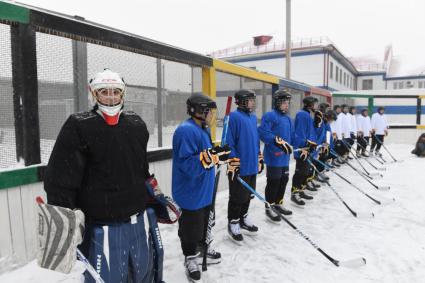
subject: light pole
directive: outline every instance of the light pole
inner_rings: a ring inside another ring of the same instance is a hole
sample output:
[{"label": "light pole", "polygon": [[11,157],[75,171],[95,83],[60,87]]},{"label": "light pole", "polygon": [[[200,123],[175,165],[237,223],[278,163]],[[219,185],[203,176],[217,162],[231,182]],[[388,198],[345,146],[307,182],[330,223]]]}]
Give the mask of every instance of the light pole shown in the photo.
[{"label": "light pole", "polygon": [[291,46],[291,0],[286,0],[286,51],[285,49],[286,53],[285,61],[286,65],[285,72],[285,77],[290,80],[290,76]]}]

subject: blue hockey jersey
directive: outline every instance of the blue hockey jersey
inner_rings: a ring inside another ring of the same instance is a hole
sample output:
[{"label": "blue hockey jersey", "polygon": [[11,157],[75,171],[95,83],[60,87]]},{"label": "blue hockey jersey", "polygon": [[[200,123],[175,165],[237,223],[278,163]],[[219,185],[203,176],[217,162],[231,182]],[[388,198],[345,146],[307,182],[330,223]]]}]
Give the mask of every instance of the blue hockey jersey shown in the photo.
[{"label": "blue hockey jersey", "polygon": [[172,175],[172,194],[173,198],[180,207],[190,210],[195,210],[211,205],[213,196],[215,173],[215,168],[205,170],[200,161],[200,155],[201,151],[212,147],[209,129],[202,129],[194,120],[190,118],[178,126],[173,136],[173,152]]},{"label": "blue hockey jersey", "polygon": [[275,145],[275,137],[278,136],[280,137],[288,143],[292,145],[294,137],[294,128],[293,123],[291,119],[288,115],[284,114],[276,110],[268,112],[263,115],[261,124],[258,128],[259,137],[264,143],[264,149],[263,151],[265,164],[269,166],[276,167],[280,167],[289,166],[290,155],[283,152],[280,148]]},{"label": "blue hockey jersey", "polygon": [[[307,139],[308,140],[312,141],[317,143],[316,134],[314,127],[313,119],[310,114],[306,109],[301,109],[303,110],[298,111],[295,118],[294,126],[295,130],[294,139],[294,149],[306,147],[307,143]],[[300,156],[300,152],[295,152],[293,157],[297,158]]]},{"label": "blue hockey jersey", "polygon": [[236,157],[240,159],[240,176],[256,175],[258,172],[259,139],[257,129],[257,116],[253,113],[248,113],[240,109],[238,109],[230,113],[227,136],[227,142],[232,151],[229,157]]}]

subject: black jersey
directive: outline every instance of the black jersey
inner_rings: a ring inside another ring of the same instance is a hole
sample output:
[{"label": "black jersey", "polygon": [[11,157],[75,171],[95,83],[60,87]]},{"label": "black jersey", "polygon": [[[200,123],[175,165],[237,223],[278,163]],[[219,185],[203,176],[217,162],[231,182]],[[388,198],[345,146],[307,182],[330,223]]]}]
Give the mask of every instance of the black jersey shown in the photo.
[{"label": "black jersey", "polygon": [[118,124],[114,126],[107,125],[101,116],[94,111],[73,114],[69,117],[61,129],[48,164],[44,181],[44,187],[50,204],[71,208],[80,208],[85,213],[87,221],[92,222],[125,221],[132,215],[144,211],[147,195],[145,181],[149,174],[147,158],[147,146],[149,134],[142,118],[133,112],[122,112]]}]

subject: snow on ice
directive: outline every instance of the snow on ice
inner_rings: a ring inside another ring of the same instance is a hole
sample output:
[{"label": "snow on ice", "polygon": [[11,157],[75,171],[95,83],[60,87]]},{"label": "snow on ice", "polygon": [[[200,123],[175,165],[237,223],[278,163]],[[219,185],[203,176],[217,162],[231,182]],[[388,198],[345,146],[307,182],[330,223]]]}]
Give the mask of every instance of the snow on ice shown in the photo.
[{"label": "snow on ice", "polygon": [[[265,220],[264,205],[257,198],[252,201],[250,210],[251,216],[260,229],[257,237],[245,237],[245,245],[239,246],[228,240],[226,227],[227,191],[220,191],[217,196],[217,218],[214,230],[214,248],[222,253],[223,259],[222,263],[209,267],[208,271],[202,275],[204,282],[303,282],[348,282],[423,282],[425,277],[425,216],[423,207],[425,203],[425,161],[410,154],[411,145],[401,145],[393,144],[388,147],[396,157],[405,161],[401,163],[385,164],[384,178],[373,181],[379,185],[391,185],[390,191],[378,191],[346,166],[337,172],[358,185],[363,190],[378,200],[390,200],[395,197],[395,201],[382,206],[376,204],[333,174],[329,172],[330,182],[351,208],[362,213],[374,212],[374,219],[355,219],[328,188],[323,186],[313,200],[308,202],[304,210],[289,205],[290,183],[285,196],[287,207],[295,213],[289,219],[294,224],[327,253],[339,260],[346,260],[359,257],[365,257],[368,263],[359,269],[336,267],[318,252],[283,221],[276,225]],[[62,282],[66,283],[81,282],[82,265],[78,264],[70,274],[66,275],[40,268],[33,262],[13,271],[0,275],[0,282],[33,282]],[[164,276],[165,281],[170,283],[187,282],[184,274],[183,259],[177,234],[177,225],[160,225],[165,249]],[[257,186],[259,193],[264,194],[265,180],[264,174],[258,178]],[[367,169],[373,171],[369,165],[364,163]],[[371,160],[376,166],[381,165]],[[389,162],[390,157],[384,153]]]}]

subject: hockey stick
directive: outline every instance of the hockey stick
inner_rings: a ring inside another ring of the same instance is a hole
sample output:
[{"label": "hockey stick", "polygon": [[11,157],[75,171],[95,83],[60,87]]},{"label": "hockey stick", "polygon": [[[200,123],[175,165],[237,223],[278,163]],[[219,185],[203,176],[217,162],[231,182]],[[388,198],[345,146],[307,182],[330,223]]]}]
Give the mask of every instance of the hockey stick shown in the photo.
[{"label": "hockey stick", "polygon": [[[328,186],[334,193],[337,197],[350,212],[354,217],[359,218],[373,218],[374,216],[374,214],[373,213],[369,214],[365,214],[357,212],[350,208],[348,205],[334,188],[330,185],[329,181],[325,180],[325,182]],[[307,159],[307,161],[312,167],[316,173],[319,173],[318,169],[316,167],[310,159],[311,159],[311,157]]]},{"label": "hockey stick", "polygon": [[[390,190],[390,187],[388,186],[378,186],[372,182],[372,181],[368,179],[371,178],[371,177],[364,174],[358,170],[348,162],[345,163],[348,165],[356,172],[362,177],[370,184],[375,188],[378,190]],[[331,155],[333,155],[335,157],[340,157],[337,153],[332,150],[331,151]]]},{"label": "hockey stick", "polygon": [[395,158],[383,143],[376,135],[377,134],[373,134],[375,138],[382,147],[384,148],[394,161],[395,162],[403,162],[400,160],[395,159]]},{"label": "hockey stick", "polygon": [[[377,170],[384,171],[386,170],[385,166],[384,168],[379,168],[373,165],[373,163],[368,160],[368,158],[365,158],[365,159],[371,166]],[[367,150],[364,146],[359,143],[356,144],[361,147],[366,153],[366,150],[369,154],[369,158],[371,156],[373,157],[375,156],[371,155],[370,151]],[[380,161],[381,160],[375,158],[379,163],[383,165],[384,163]],[[365,137],[361,137],[362,140],[366,142],[367,141],[363,138]]]},{"label": "hockey stick", "polygon": [[368,176],[379,175],[382,177],[382,175],[378,173],[379,174],[372,174],[368,171],[366,169],[363,165],[355,155],[355,154],[352,153],[351,148],[344,140],[341,140],[343,144],[349,152],[353,157],[359,164],[363,170]]},{"label": "hockey stick", "polygon": [[[209,212],[208,223],[206,227],[205,234],[205,239],[203,249],[202,271],[207,271],[207,256],[208,248],[212,240],[212,227],[214,226],[215,218],[215,211],[214,209],[216,196],[222,167],[218,164],[217,172],[215,178],[214,185],[213,200]],[[228,96],[227,100],[226,109],[225,115],[223,121],[223,129],[222,133],[221,146],[224,146],[226,143],[229,119],[229,115],[231,108],[232,97]]]},{"label": "hockey stick", "polygon": [[[380,201],[374,198],[365,192],[357,186],[351,182],[346,178],[337,172],[330,170],[333,173],[355,188],[364,195],[376,203],[380,205],[389,203],[392,201]],[[321,161],[317,159],[313,159],[316,161],[326,168],[329,169],[331,168],[328,165]],[[391,200],[394,201],[395,201],[395,199]]]},{"label": "hockey stick", "polygon": [[[84,264],[87,270],[96,282],[97,283],[105,283],[105,282],[101,277],[100,275],[94,268],[80,250],[77,248],[76,250],[78,259]],[[39,196],[35,198],[37,199],[36,200],[37,204],[42,205],[40,204],[45,204],[43,199]]]},{"label": "hockey stick", "polygon": [[248,190],[253,194],[267,206],[267,208],[271,208],[276,214],[280,216],[283,221],[284,221],[292,228],[303,238],[307,241],[318,251],[331,262],[336,266],[351,267],[353,268],[362,266],[366,264],[366,259],[361,257],[362,258],[357,258],[345,261],[340,261],[335,259],[322,250],[319,246],[315,243],[306,235],[293,224],[284,216],[276,211],[265,199],[248,184],[242,179],[238,175],[237,180]]},{"label": "hockey stick", "polygon": [[[372,167],[376,170],[381,171],[386,171],[386,168],[380,168],[376,167],[373,163],[366,158],[362,159],[364,158],[361,159],[364,160]],[[357,142],[357,146],[360,146],[362,149],[367,150],[358,142]],[[360,160],[360,157],[356,157],[359,158]]]}]

